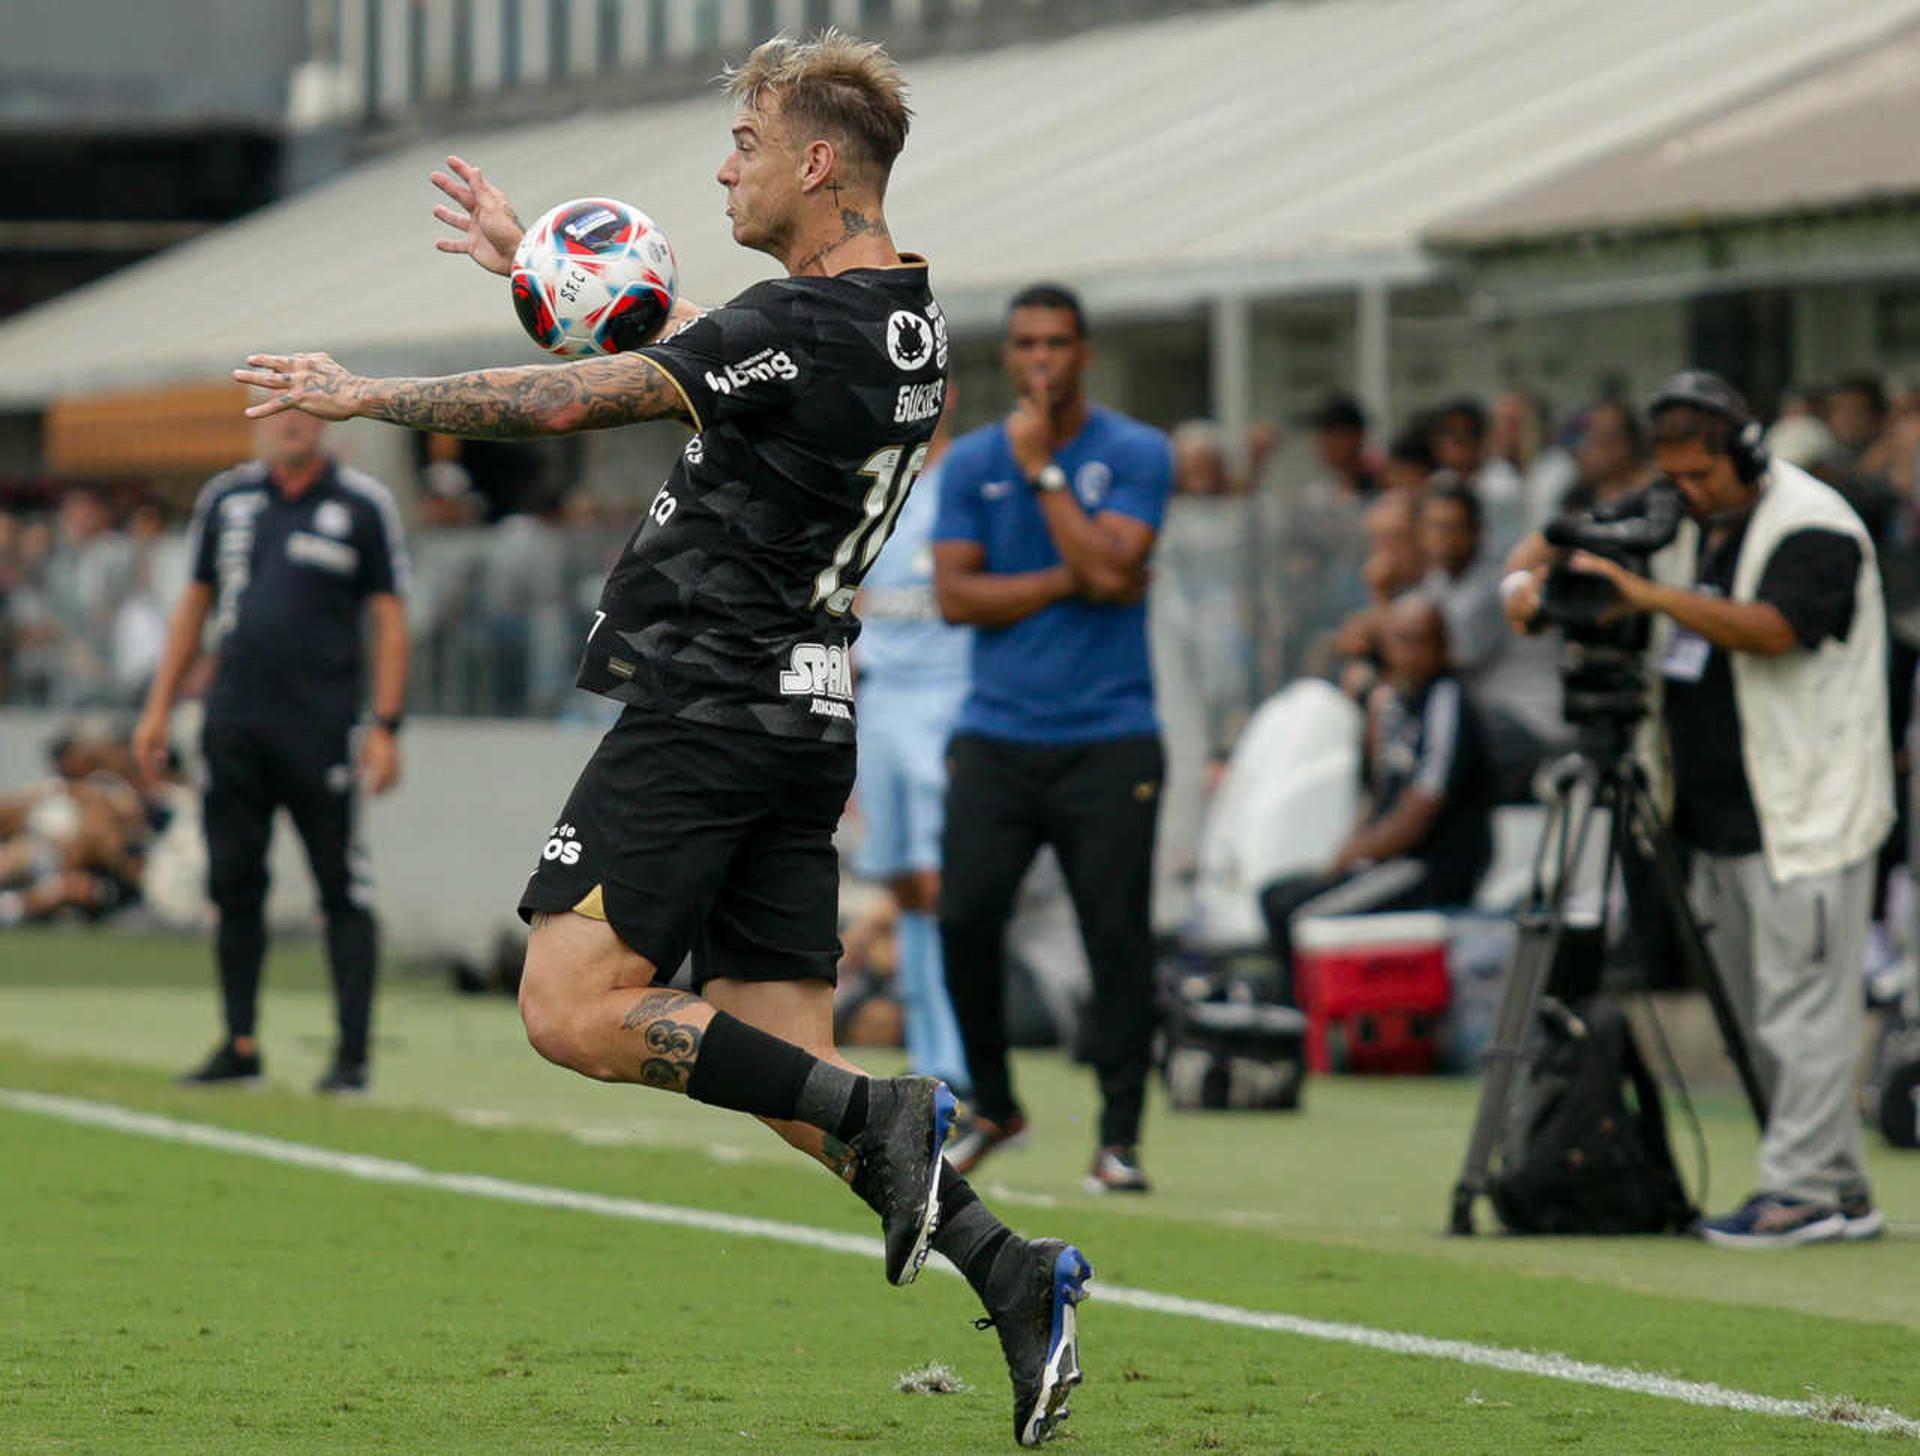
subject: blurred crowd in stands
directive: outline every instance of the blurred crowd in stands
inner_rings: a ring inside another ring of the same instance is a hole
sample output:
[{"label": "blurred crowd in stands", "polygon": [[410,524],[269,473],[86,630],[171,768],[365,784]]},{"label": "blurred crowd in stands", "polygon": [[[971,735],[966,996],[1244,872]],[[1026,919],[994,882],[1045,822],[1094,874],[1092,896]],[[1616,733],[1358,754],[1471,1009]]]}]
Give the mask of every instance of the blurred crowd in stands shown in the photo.
[{"label": "blurred crowd in stands", "polygon": [[[1301,675],[1327,676],[1357,696],[1377,655],[1382,612],[1399,594],[1416,589],[1434,597],[1445,615],[1453,667],[1483,707],[1550,740],[1562,731],[1552,642],[1508,631],[1498,596],[1506,555],[1522,536],[1564,512],[1587,510],[1635,492],[1651,478],[1644,423],[1635,402],[1603,398],[1558,417],[1538,394],[1514,390],[1487,404],[1465,397],[1414,418],[1381,449],[1371,443],[1367,412],[1353,399],[1334,396],[1302,424],[1311,430],[1320,471],[1302,482],[1266,480],[1277,436],[1271,425],[1255,426],[1244,442],[1227,441],[1210,421],[1188,422],[1174,431],[1178,494],[1156,554],[1155,607],[1197,670],[1213,752],[1224,756],[1250,710],[1274,690]],[[1920,505],[1915,492],[1916,453],[1920,453],[1920,383],[1893,386],[1862,372],[1787,395],[1767,436],[1773,453],[1836,486],[1857,509],[1876,543],[1897,647],[1894,697],[1906,706],[1920,639]]]},{"label": "blurred crowd in stands", "polygon": [[[530,491],[504,510],[474,488],[465,468],[454,460],[428,464],[407,539],[416,571],[408,610],[414,653],[414,711],[435,714],[560,718],[594,714],[598,701],[572,688],[576,660],[604,575],[632,523],[601,515],[583,493]],[[122,500],[94,486],[63,489],[52,510],[0,509],[0,704],[78,711],[137,711],[161,652],[168,616],[188,577],[188,519],[148,496]]]},{"label": "blurred crowd in stands", "polygon": [[[1290,427],[1310,436],[1317,468],[1304,478],[1276,479],[1281,429],[1265,423],[1232,440],[1208,420],[1175,429],[1176,494],[1157,548],[1150,604],[1158,689],[1171,759],[1224,764],[1253,710],[1299,677],[1325,678],[1360,700],[1378,672],[1387,606],[1410,590],[1431,595],[1443,614],[1452,668],[1494,727],[1549,746],[1563,735],[1553,637],[1516,637],[1503,618],[1498,590],[1509,548],[1558,513],[1617,499],[1644,484],[1651,471],[1637,402],[1603,398],[1558,413],[1535,393],[1514,390],[1487,403],[1465,397],[1421,414],[1384,439],[1358,401],[1337,394]],[[573,688],[574,669],[603,576],[632,525],[576,492],[549,486],[503,500],[476,488],[464,464],[441,458],[426,464],[409,530],[416,584],[408,605],[414,653],[411,713],[604,720],[607,703]],[[0,509],[0,704],[132,716],[158,659],[168,614],[187,577],[187,519],[155,501],[76,485],[40,507]],[[1920,442],[1920,386],[1860,373],[1786,395],[1768,432],[1772,452],[1836,485],[1861,514],[1877,546],[1890,611],[1895,744],[1903,745],[1920,642],[1920,504],[1914,481]],[[125,771],[109,793],[110,764],[92,763],[0,801],[0,893],[66,875],[48,902],[98,907],[120,903],[170,790]],[[74,829],[49,848],[46,825]]]}]

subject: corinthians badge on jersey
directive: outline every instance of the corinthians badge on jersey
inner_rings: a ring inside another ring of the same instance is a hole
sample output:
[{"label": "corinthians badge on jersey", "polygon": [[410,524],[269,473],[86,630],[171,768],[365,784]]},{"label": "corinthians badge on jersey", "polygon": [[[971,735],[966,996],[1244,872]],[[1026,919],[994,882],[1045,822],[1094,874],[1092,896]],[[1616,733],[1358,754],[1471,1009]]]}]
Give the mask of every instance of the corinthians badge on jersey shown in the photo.
[{"label": "corinthians badge on jersey", "polygon": [[886,344],[889,357],[896,367],[904,371],[918,370],[929,362],[933,351],[932,327],[928,320],[908,310],[895,310],[888,319],[886,327]]},{"label": "corinthians badge on jersey", "polygon": [[350,534],[352,526],[351,515],[345,506],[337,501],[322,501],[315,509],[313,523],[315,530],[327,536],[343,538]]}]

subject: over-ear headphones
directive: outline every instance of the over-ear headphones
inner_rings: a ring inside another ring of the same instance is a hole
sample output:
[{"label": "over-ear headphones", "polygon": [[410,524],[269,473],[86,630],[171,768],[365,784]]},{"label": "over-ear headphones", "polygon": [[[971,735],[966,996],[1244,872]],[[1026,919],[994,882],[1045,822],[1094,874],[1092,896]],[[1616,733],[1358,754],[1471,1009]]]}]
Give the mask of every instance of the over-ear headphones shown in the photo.
[{"label": "over-ear headphones", "polygon": [[1743,397],[1718,375],[1706,370],[1685,370],[1673,376],[1657,391],[1648,405],[1648,417],[1657,416],[1662,409],[1677,405],[1691,406],[1726,421],[1732,428],[1726,450],[1740,482],[1750,485],[1758,481],[1771,462],[1761,425],[1754,419]]}]

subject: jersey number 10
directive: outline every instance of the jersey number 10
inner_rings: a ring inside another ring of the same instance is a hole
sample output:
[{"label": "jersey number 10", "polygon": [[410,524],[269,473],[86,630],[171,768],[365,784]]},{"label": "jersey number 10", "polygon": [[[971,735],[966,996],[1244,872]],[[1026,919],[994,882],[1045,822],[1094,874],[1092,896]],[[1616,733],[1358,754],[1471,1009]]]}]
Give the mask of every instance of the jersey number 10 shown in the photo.
[{"label": "jersey number 10", "polygon": [[926,462],[930,446],[924,443],[912,448],[902,445],[884,447],[873,454],[855,474],[873,481],[865,496],[861,516],[852,530],[840,542],[829,566],[817,576],[811,604],[837,616],[848,611],[856,588],[842,583],[850,568],[857,576],[865,573],[891,533],[900,510]]}]

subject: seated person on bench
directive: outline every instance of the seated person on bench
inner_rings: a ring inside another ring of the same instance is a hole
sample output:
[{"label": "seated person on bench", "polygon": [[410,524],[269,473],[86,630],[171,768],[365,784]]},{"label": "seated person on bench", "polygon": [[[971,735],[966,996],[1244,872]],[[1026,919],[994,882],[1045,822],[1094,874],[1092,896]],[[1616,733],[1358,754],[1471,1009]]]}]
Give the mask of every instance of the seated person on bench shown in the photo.
[{"label": "seated person on bench", "polygon": [[1386,609],[1381,645],[1386,678],[1369,699],[1364,758],[1368,803],[1326,872],[1287,876],[1267,885],[1259,896],[1280,968],[1280,1000],[1295,1001],[1290,925],[1295,915],[1326,916],[1468,904],[1491,859],[1492,840],[1484,731],[1458,679],[1448,667],[1445,619],[1430,597],[1408,593]]}]

